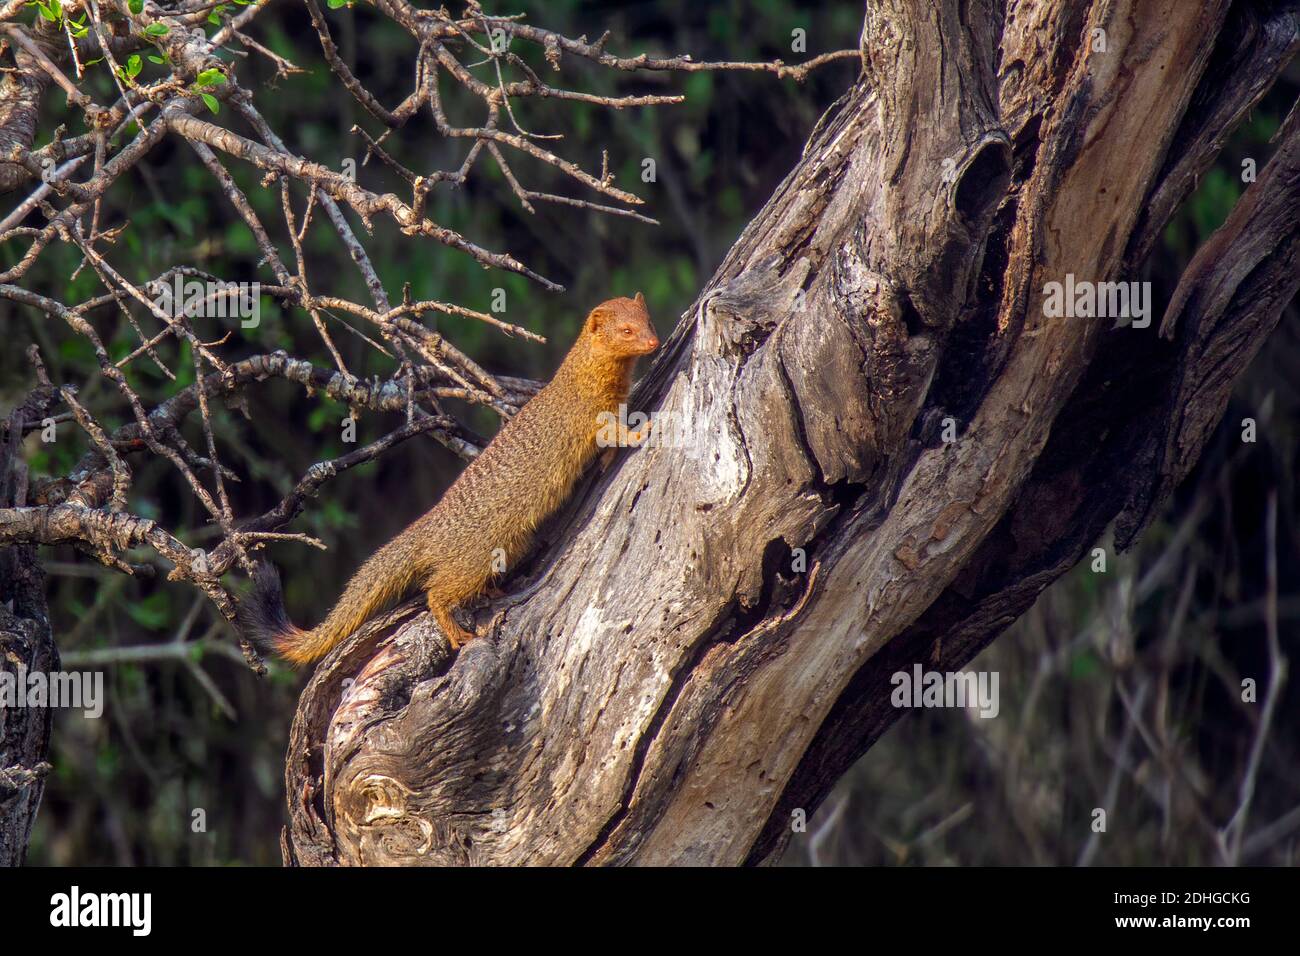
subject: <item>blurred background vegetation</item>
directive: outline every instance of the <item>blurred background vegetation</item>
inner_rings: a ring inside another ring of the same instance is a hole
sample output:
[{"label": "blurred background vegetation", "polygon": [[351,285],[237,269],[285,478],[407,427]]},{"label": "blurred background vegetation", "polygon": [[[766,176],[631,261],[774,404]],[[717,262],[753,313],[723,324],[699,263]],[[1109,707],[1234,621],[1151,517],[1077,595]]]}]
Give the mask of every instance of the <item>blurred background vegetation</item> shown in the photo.
[{"label": "blurred background vegetation", "polygon": [[[1213,447],[1160,523],[1102,576],[1077,568],[972,666],[1001,672],[1002,716],[987,722],[950,710],[909,715],[864,758],[785,854],[785,863],[1074,863],[1213,863],[1213,838],[1205,822],[1230,817],[1256,725],[1234,689],[1241,675],[1267,682],[1262,623],[1264,499],[1278,488],[1283,643],[1294,658],[1300,589],[1294,483],[1300,403],[1300,333],[1294,305],[1243,381]],[[616,112],[585,104],[529,101],[518,118],[529,131],[566,134],[556,152],[592,170],[606,150],[617,184],[643,196],[659,227],[543,203],[524,213],[491,159],[481,159],[464,188],[435,191],[428,213],[482,246],[507,252],[568,288],[558,296],[432,243],[409,240],[383,221],[363,240],[388,290],[488,310],[494,288],[506,289],[507,319],[549,336],[545,347],[510,338],[470,319],[439,319],[439,330],[492,372],[547,378],[588,308],[606,297],[644,291],[665,334],[799,155],[814,122],[854,78],[850,63],[830,64],[801,85],[760,74],[617,75],[565,58],[565,82],[593,93],[685,92],[684,105]],[[110,651],[104,719],[57,713],[50,778],[28,858],[34,864],[277,864],[283,812],[283,752],[302,676],[273,664],[268,679],[255,678],[232,651],[232,636],[191,588],[111,573],[68,549],[46,549],[50,609],[66,668],[89,667]],[[857,44],[862,12],[858,3],[720,2],[516,2],[489,12],[527,12],[529,22],[592,40],[609,29],[611,51],[791,62]],[[461,464],[432,439],[418,438],[332,481],[291,528],[320,537],[328,553],[291,543],[274,546],[293,618],[313,621],[363,558],[431,504]],[[180,262],[231,280],[270,280],[248,231],[187,145],[171,138],[108,194],[102,221],[128,226],[107,257],[127,277],[141,282]],[[239,57],[238,74],[291,150],[337,169],[365,153],[351,126],[382,132],[328,71],[306,13],[298,4],[276,4],[258,16],[248,33],[305,71],[277,79],[265,58]],[[229,487],[237,516],[269,508],[312,463],[343,453],[345,407],[280,381],[250,389],[249,419],[214,408],[217,441],[244,480]],[[1268,141],[1300,89],[1296,65],[1236,134],[1173,224],[1148,270],[1159,309],[1191,253],[1225,216],[1241,190],[1241,160],[1268,161]],[[83,341],[45,316],[0,302],[0,409],[8,409],[31,383],[23,351],[36,342],[56,382],[79,384],[82,403],[111,427],[129,414]],[[364,6],[325,12],[343,57],[390,109],[410,91],[415,51],[409,37]],[[1281,833],[1254,861],[1290,862],[1300,827],[1300,762],[1296,754],[1297,690],[1293,681],[1267,748],[1252,819]],[[196,548],[211,537],[191,495],[166,463],[137,459],[131,510],[185,530]],[[259,328],[239,331],[219,354],[230,360],[280,347],[327,368],[332,364],[306,314],[286,314],[264,297]],[[304,240],[313,292],[368,300],[358,272],[320,216]],[[397,160],[418,171],[458,167],[468,144],[443,141],[423,115],[384,143]],[[74,303],[103,291],[69,246],[53,246],[27,278],[27,287]],[[194,380],[188,349],[169,342],[162,354],[178,377],[174,384],[143,360],[132,365],[132,383],[151,406]],[[58,442],[27,444],[32,477],[64,474],[86,448],[81,433],[60,425]],[[354,374],[390,376],[395,365],[334,321],[331,331]],[[248,166],[226,163],[265,223],[280,221],[280,197]],[[528,187],[579,195],[547,166],[516,159],[511,164]],[[116,357],[138,342],[122,318],[102,309],[95,322]],[[377,161],[357,172],[367,189],[408,194],[409,189]],[[384,435],[398,420],[370,413],[357,423],[360,443]],[[1089,811],[1110,805],[1109,833],[1089,849]],[[1149,720],[1129,731],[1124,701],[1140,695]],[[491,413],[457,408],[484,435],[497,427]],[[1259,419],[1258,442],[1241,444],[1242,417]],[[474,121],[473,104],[451,98],[451,116]],[[643,158],[656,159],[657,183],[640,182]],[[790,52],[794,29],[807,30],[807,54]],[[49,92],[47,119],[62,110],[63,94]],[[26,243],[0,247],[6,269]],[[194,810],[205,810],[207,832],[192,832]],[[225,109],[216,121],[243,128]],[[181,657],[164,645],[188,641]]]}]

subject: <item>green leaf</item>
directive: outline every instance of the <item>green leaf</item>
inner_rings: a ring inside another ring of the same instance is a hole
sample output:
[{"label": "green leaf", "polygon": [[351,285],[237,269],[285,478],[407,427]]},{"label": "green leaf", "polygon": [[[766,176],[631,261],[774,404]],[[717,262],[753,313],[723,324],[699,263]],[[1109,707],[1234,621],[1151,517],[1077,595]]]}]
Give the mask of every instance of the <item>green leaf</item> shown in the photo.
[{"label": "green leaf", "polygon": [[330,9],[338,9],[348,5],[348,0],[327,0]]},{"label": "green leaf", "polygon": [[64,339],[59,345],[58,350],[61,357],[73,364],[88,361],[94,361],[95,357],[94,349],[90,344],[79,339]]},{"label": "green leaf", "polygon": [[249,255],[257,255],[259,248],[253,236],[242,220],[231,222],[225,231],[224,238],[225,249],[228,254],[236,256]]},{"label": "green leaf", "polygon": [[143,64],[141,58],[138,54],[131,54],[127,61],[125,69],[126,73],[129,78],[134,79],[141,71]]},{"label": "green leaf", "polygon": [[202,93],[200,94],[209,111],[215,115],[219,113],[219,103],[215,97],[207,93]]},{"label": "green leaf", "polygon": [[162,65],[166,63],[166,59],[164,57],[152,54],[149,54],[147,57],[150,61],[157,64]]},{"label": "green leaf", "polygon": [[1101,674],[1101,669],[1098,660],[1090,651],[1085,650],[1075,654],[1070,661],[1070,679],[1078,681],[1087,680]]},{"label": "green leaf", "polygon": [[144,31],[147,36],[163,36],[169,34],[169,26],[160,22],[155,22],[148,25]]},{"label": "green leaf", "polygon": [[211,11],[208,16],[208,22],[215,26],[221,26],[222,22],[220,15],[225,9],[225,4],[220,4]]},{"label": "green leaf", "polygon": [[213,68],[201,71],[196,78],[196,84],[200,87],[209,87],[219,85],[225,83],[227,78],[221,70]]},{"label": "green leaf", "polygon": [[170,603],[167,592],[158,592],[140,601],[123,602],[124,608],[135,623],[150,630],[161,630],[167,626],[170,618]]},{"label": "green leaf", "polygon": [[143,10],[143,0],[128,0],[128,9],[133,14],[140,14]]}]

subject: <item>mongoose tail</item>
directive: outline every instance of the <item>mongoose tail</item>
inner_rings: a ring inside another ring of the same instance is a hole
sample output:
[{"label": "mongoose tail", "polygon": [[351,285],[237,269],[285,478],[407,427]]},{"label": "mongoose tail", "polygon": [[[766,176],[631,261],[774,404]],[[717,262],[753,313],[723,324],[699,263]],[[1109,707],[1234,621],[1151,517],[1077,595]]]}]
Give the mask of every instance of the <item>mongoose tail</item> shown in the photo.
[{"label": "mongoose tail", "polygon": [[351,580],[323,622],[313,629],[298,628],[289,618],[284,605],[280,576],[274,565],[267,561],[258,562],[253,575],[253,589],[239,602],[238,621],[241,630],[263,653],[273,653],[295,666],[301,666],[319,659],[378,611],[394,603],[413,587],[424,574],[419,563],[409,560],[409,549],[397,546],[404,536],[400,535],[369,558]]}]

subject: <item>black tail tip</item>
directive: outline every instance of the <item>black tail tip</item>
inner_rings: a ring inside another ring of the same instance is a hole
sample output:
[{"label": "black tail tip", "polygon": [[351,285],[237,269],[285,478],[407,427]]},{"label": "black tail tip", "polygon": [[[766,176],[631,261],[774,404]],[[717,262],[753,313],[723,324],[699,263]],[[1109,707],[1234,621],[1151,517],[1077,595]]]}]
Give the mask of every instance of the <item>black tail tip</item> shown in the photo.
[{"label": "black tail tip", "polygon": [[276,639],[288,633],[292,628],[284,607],[280,575],[276,567],[268,561],[262,560],[255,565],[252,576],[252,587],[239,602],[236,618],[236,623],[241,633],[263,653],[277,653]]}]

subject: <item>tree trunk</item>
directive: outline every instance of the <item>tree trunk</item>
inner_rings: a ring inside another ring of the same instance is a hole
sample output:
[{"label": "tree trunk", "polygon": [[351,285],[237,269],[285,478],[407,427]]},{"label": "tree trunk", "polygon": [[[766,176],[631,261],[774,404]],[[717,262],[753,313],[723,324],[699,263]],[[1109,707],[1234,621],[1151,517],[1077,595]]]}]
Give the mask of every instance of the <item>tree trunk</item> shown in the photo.
[{"label": "tree trunk", "polygon": [[[22,866],[44,787],[44,778],[50,769],[48,757],[52,725],[52,711],[47,707],[1,708],[0,713],[0,867]],[[13,565],[4,569],[5,573],[16,572],[21,580],[17,585],[26,597],[36,599],[35,606],[20,600],[17,615],[0,606],[0,674],[11,675],[17,681],[30,672],[50,673],[59,669],[58,654],[53,641],[43,598],[43,574],[33,559],[19,570]],[[5,549],[10,552],[35,549]]]},{"label": "tree trunk", "polygon": [[1182,278],[1161,323],[1050,315],[1044,304],[1047,282],[1132,280],[1171,215],[1300,43],[1296,5],[1140,0],[1005,3],[980,2],[887,0],[867,4],[860,79],[816,126],[800,162],[740,238],[637,389],[633,407],[654,412],[658,445],[624,453],[614,469],[590,477],[498,599],[476,614],[490,635],[453,656],[415,601],[357,634],[319,667],[302,697],[288,751],[286,861],[304,864],[737,864],[770,859],[785,843],[794,809],[811,814],[838,777],[896,720],[888,678],[899,669],[960,669],[1113,526],[1118,547],[1129,545],[1192,465],[1223,412],[1232,386],[1300,286],[1300,122],[1293,111],[1255,181]]},{"label": "tree trunk", "polygon": [[[48,707],[10,706],[0,701],[0,868],[22,865],[43,791],[52,729],[52,712]],[[52,673],[60,667],[58,652],[53,639],[44,593],[44,574],[39,565],[34,544],[0,549],[0,679],[18,685],[27,673]],[[33,359],[41,382],[24,403],[10,414],[0,435],[0,507],[20,507],[26,504],[27,474],[19,450],[24,422],[40,421],[47,413],[56,393],[44,375],[38,359]]]}]

